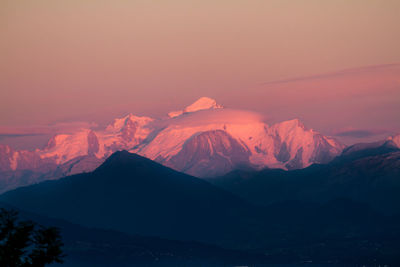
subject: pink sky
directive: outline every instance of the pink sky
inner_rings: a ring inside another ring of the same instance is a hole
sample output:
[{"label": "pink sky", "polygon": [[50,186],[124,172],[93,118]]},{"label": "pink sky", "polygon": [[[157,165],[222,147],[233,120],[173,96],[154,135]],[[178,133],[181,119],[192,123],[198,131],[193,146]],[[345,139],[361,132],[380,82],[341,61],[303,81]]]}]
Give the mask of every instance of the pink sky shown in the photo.
[{"label": "pink sky", "polygon": [[13,128],[44,126],[60,123],[93,122],[101,124],[111,121],[114,117],[130,112],[160,117],[169,111],[186,106],[201,96],[211,96],[226,106],[260,111],[273,121],[299,117],[310,127],[327,134],[354,131],[353,135],[371,133],[368,137],[356,139],[369,140],[400,130],[400,65],[386,65],[400,62],[400,0],[346,0],[324,1],[317,0],[221,1],[88,1],[52,1],[48,0],[24,1],[5,0],[0,2],[0,121],[0,126],[9,130]]}]

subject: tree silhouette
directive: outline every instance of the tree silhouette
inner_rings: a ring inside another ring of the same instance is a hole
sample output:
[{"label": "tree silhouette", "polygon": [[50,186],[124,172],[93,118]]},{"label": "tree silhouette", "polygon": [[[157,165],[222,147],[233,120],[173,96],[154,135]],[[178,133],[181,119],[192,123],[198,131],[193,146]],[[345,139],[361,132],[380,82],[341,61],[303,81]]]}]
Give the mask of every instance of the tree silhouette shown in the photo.
[{"label": "tree silhouette", "polygon": [[26,267],[30,266],[41,267],[51,263],[63,263],[62,259],[64,256],[61,249],[63,245],[59,230],[54,227],[45,227],[37,224],[31,221],[20,221],[18,218],[18,212],[1,208],[0,211],[0,266],[5,267]]}]

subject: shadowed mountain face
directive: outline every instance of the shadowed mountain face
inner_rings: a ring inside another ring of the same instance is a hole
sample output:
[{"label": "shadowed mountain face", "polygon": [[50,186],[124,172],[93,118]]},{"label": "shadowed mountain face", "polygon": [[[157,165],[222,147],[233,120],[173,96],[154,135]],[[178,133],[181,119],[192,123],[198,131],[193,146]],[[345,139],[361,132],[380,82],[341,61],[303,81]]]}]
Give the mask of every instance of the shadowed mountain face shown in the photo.
[{"label": "shadowed mountain face", "polygon": [[165,165],[189,174],[195,175],[200,173],[204,176],[209,176],[217,174],[223,174],[233,169],[244,167],[248,168],[251,164],[249,158],[251,154],[249,150],[242,144],[241,144],[226,132],[221,130],[216,130],[214,131],[207,131],[194,136],[185,142],[181,151],[166,162]]}]

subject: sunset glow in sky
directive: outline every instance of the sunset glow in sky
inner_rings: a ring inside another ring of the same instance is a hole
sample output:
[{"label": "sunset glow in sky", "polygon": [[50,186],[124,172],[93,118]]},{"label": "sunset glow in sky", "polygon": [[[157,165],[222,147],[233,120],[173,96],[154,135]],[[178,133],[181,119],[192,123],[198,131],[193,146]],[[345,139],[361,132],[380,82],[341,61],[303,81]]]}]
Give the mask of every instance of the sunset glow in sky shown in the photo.
[{"label": "sunset glow in sky", "polygon": [[[170,111],[182,108],[202,96],[212,97],[224,106],[261,112],[271,122],[300,117],[307,126],[328,135],[335,135],[347,142],[374,140],[400,131],[400,0],[337,0],[327,1],[315,0],[177,1],[108,1],[82,0],[60,1],[42,0],[28,1],[2,0],[0,5],[0,143],[11,142],[10,136],[34,134],[35,127],[52,127],[62,124],[67,128],[82,123],[102,125],[121,115],[128,113],[161,117]],[[28,125],[30,130],[20,130]]]}]

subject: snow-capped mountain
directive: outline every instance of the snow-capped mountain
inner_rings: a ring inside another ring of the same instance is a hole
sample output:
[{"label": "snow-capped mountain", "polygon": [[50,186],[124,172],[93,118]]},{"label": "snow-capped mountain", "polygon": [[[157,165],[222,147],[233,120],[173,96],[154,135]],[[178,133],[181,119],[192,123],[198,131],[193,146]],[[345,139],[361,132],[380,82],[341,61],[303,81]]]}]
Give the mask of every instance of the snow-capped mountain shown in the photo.
[{"label": "snow-capped mountain", "polygon": [[180,111],[170,112],[167,119],[155,119],[147,117],[141,117],[130,114],[122,118],[116,119],[103,130],[81,129],[69,134],[59,134],[50,139],[45,148],[32,151],[15,151],[4,145],[0,146],[0,171],[6,171],[29,170],[41,173],[58,170],[57,175],[66,175],[74,173],[78,170],[82,172],[93,170],[106,158],[117,150],[127,150],[149,158],[182,172],[201,177],[219,175],[224,174],[236,168],[252,168],[259,169],[267,167],[271,168],[294,169],[303,168],[315,163],[326,163],[342,152],[344,146],[335,140],[306,127],[297,119],[286,121],[272,125],[266,124],[261,115],[253,112],[224,108],[211,98],[203,97]]},{"label": "snow-capped mountain", "polygon": [[176,116],[160,131],[155,136],[132,151],[162,163],[175,169],[197,176],[210,176],[223,174],[236,168],[249,167],[260,169],[266,167],[288,169],[304,168],[314,163],[326,163],[342,152],[344,146],[333,139],[324,136],[310,129],[305,128],[303,124],[297,119],[283,122],[270,126],[265,123],[260,115],[252,112],[218,108],[210,109]]},{"label": "snow-capped mountain", "polygon": [[[74,174],[80,172],[86,172],[91,171],[101,164],[103,160],[116,151],[129,149],[139,144],[146,138],[150,131],[145,125],[151,123],[153,119],[146,117],[138,117],[130,114],[122,118],[116,119],[102,131],[94,131],[90,129],[83,128],[78,130],[73,133],[54,135],[43,149],[37,149],[34,151],[28,151],[24,150],[16,151],[6,145],[0,145],[0,172],[11,171],[29,170],[41,174],[49,172],[55,172],[56,176]],[[5,175],[3,172],[0,177]],[[61,168],[64,171],[60,172]]]}]

